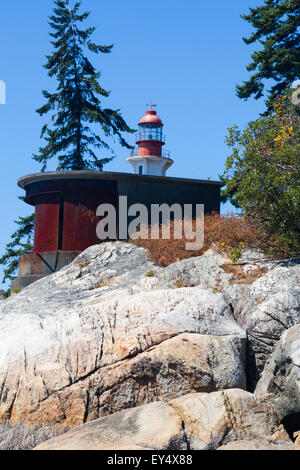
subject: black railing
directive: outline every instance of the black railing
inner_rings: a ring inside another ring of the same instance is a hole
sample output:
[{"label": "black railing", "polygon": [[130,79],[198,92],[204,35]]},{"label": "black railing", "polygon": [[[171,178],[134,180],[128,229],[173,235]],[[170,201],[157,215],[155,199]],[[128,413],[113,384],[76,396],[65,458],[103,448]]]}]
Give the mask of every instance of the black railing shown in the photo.
[{"label": "black railing", "polygon": [[[135,157],[139,156],[138,153],[138,147],[134,147],[131,151],[131,157]],[[166,158],[170,158],[170,151],[166,150],[167,149],[162,149],[162,156]],[[147,155],[144,156],[147,157]]]}]

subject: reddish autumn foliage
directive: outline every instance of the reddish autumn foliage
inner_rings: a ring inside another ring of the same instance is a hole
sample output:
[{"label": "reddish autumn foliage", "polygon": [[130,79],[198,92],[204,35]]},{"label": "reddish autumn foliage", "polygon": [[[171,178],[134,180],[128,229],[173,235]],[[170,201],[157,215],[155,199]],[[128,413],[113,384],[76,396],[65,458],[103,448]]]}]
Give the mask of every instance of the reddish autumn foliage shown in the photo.
[{"label": "reddish autumn foliage", "polygon": [[[217,212],[205,216],[204,225],[204,245],[202,249],[197,251],[193,250],[186,250],[185,243],[192,241],[185,238],[178,240],[172,238],[174,223],[171,221],[171,240],[160,239],[156,240],[151,239],[145,240],[141,239],[135,240],[131,240],[135,245],[146,248],[150,259],[156,264],[160,266],[166,266],[177,261],[201,255],[210,248],[217,253],[224,253],[229,256],[232,250],[238,249],[241,242],[245,248],[256,248],[260,244],[258,232],[251,224],[244,219],[234,214],[224,215],[220,216]],[[195,230],[195,221],[192,228]]]}]

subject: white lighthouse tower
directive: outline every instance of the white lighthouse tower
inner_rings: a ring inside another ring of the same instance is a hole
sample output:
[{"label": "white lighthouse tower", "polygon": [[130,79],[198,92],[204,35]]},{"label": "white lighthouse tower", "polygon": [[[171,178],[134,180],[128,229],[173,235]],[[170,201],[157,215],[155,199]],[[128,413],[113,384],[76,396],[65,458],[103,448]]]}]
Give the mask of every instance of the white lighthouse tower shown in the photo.
[{"label": "white lighthouse tower", "polygon": [[168,151],[161,149],[165,143],[165,137],[163,134],[163,124],[153,107],[157,105],[150,105],[150,109],[146,111],[145,116],[139,121],[139,130],[136,135],[136,143],[138,147],[133,149],[131,157],[127,159],[127,162],[131,164],[135,174],[145,175],[166,176],[166,171],[173,163],[173,162]]}]

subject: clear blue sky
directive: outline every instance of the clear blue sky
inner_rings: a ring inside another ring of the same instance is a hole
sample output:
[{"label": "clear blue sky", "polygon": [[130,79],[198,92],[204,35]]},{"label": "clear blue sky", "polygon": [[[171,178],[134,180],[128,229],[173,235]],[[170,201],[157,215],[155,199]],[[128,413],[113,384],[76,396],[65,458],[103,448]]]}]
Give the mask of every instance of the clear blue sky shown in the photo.
[{"label": "clear blue sky", "polygon": [[[212,2],[201,0],[153,0],[147,3],[136,0],[82,0],[82,9],[92,11],[88,23],[97,27],[93,40],[100,44],[116,44],[111,54],[94,56],[92,60],[95,67],[102,72],[101,83],[104,88],[111,90],[111,96],[102,103],[107,107],[120,108],[123,116],[129,125],[135,129],[148,101],[158,104],[158,112],[164,122],[167,139],[166,146],[175,162],[167,175],[172,176],[217,179],[222,172],[228,151],[224,142],[227,128],[236,123],[242,127],[264,110],[264,101],[249,100],[245,102],[235,97],[235,85],[249,77],[245,67],[249,62],[253,48],[244,44],[241,38],[251,33],[251,27],[239,16],[250,8],[261,4],[263,0],[216,0]],[[1,189],[1,217],[0,254],[15,228],[14,219],[31,213],[31,208],[16,198],[23,193],[16,185],[18,177],[41,170],[38,164],[30,158],[40,145],[40,131],[45,121],[34,111],[44,103],[41,93],[42,89],[55,91],[56,81],[47,77],[47,72],[42,66],[45,62],[45,55],[51,52],[48,21],[54,2],[50,0],[13,1],[2,2],[0,24],[0,80],[5,80],[7,87],[7,105],[0,105],[0,120],[1,126],[0,153],[2,166]],[[115,161],[106,166],[105,170],[132,172],[125,160],[130,154],[118,145],[113,146],[118,156]],[[130,142],[134,145],[134,135],[128,137]],[[47,169],[55,169],[55,161]],[[223,212],[230,207],[225,205]]]}]

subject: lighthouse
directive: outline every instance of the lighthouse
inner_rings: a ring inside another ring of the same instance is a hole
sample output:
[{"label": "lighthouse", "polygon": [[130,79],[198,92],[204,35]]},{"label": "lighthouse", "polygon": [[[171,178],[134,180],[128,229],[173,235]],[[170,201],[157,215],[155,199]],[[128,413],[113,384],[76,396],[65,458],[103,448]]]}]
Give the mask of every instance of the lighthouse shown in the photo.
[{"label": "lighthouse", "polygon": [[139,123],[139,129],[136,135],[136,140],[137,148],[135,147],[132,152],[131,157],[126,160],[132,165],[134,173],[140,175],[166,176],[166,172],[173,163],[173,161],[170,157],[170,153],[162,148],[165,144],[165,137],[163,133],[163,123],[157,113],[153,108],[155,105],[150,105],[150,109],[146,111],[146,113]]},{"label": "lighthouse", "polygon": [[[97,227],[100,220],[98,210],[100,205],[113,206],[116,216],[122,210],[121,197],[127,197],[127,208],[142,204],[150,215],[153,205],[173,207],[174,204],[180,204],[183,214],[186,204],[193,206],[193,216],[197,204],[203,204],[205,213],[220,212],[220,190],[223,184],[219,181],[204,180],[175,177],[166,177],[166,172],[173,163],[169,153],[163,149],[165,138],[163,134],[163,124],[152,104],[140,121],[136,140],[137,148],[127,160],[133,168],[135,174],[89,170],[82,170],[41,172],[24,176],[19,179],[18,184],[25,192],[24,201],[35,208],[34,245],[31,252],[19,258],[18,277],[12,281],[12,289],[23,288],[43,277],[55,272],[71,262],[84,250],[103,241],[98,238]],[[107,241],[124,240],[128,240],[128,232],[124,226],[110,237],[109,232]]]}]

